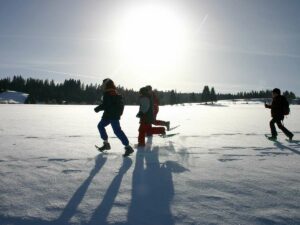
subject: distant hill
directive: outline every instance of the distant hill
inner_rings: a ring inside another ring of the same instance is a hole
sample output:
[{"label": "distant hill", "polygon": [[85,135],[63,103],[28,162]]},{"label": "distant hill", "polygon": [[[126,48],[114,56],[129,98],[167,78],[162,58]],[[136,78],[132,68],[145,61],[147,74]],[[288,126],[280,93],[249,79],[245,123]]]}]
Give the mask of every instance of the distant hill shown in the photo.
[{"label": "distant hill", "polygon": [[29,95],[30,94],[20,92],[12,91],[7,91],[0,93],[0,103],[3,104],[24,104],[26,100]]}]

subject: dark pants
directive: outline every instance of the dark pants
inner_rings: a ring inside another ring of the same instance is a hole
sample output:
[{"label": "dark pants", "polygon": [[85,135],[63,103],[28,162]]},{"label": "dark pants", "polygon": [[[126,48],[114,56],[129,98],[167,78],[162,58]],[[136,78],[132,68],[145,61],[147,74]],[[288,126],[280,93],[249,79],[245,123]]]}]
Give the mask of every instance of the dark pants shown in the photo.
[{"label": "dark pants", "polygon": [[109,140],[108,139],[108,136],[106,132],[105,127],[111,124],[113,130],[115,134],[120,140],[124,146],[130,145],[127,137],[123,131],[122,130],[120,126],[120,124],[119,120],[111,120],[101,119],[101,120],[98,125],[98,129],[100,133],[101,138],[105,141]]},{"label": "dark pants", "polygon": [[275,123],[277,124],[278,128],[282,130],[283,132],[287,137],[291,137],[292,135],[292,133],[286,128],[284,126],[281,121],[282,120],[278,118],[274,118],[270,121],[270,125],[272,136],[275,137],[277,136],[277,132],[276,130]]}]

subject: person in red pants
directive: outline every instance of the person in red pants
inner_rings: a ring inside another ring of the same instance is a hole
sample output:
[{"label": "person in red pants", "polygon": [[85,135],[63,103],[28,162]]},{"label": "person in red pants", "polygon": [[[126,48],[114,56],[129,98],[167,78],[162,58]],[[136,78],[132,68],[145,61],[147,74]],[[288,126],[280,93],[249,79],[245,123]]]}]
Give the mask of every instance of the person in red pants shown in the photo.
[{"label": "person in red pants", "polygon": [[151,135],[156,134],[160,134],[164,135],[165,133],[165,128],[163,127],[151,127],[151,123],[152,125],[154,121],[153,107],[153,103],[151,97],[147,88],[145,87],[144,87],[140,89],[139,94],[140,94],[139,103],[140,107],[138,112],[137,117],[140,118],[140,123],[138,139],[138,147],[142,147],[145,146],[145,138],[146,134],[150,134]]},{"label": "person in red pants", "polygon": [[152,86],[149,85],[145,87],[147,88],[147,89],[151,99],[153,103],[153,108],[154,120],[153,125],[158,126],[165,126],[168,131],[170,130],[170,121],[167,121],[157,120],[157,115],[159,111],[159,100],[155,92],[153,91]]}]

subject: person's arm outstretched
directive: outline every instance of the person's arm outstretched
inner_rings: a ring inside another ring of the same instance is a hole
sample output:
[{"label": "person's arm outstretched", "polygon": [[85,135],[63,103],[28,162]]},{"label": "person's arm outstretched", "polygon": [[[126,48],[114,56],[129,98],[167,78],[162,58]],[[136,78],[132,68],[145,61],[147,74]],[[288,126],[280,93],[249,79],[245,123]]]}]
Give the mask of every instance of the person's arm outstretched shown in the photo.
[{"label": "person's arm outstretched", "polygon": [[102,100],[101,104],[94,108],[94,111],[97,113],[106,109],[107,101],[105,94],[103,97],[103,102]]},{"label": "person's arm outstretched", "polygon": [[271,106],[270,104],[269,104],[265,104],[265,108],[269,108],[270,110]]},{"label": "person's arm outstretched", "polygon": [[265,101],[265,108],[269,108],[270,109],[271,108],[271,104],[267,104]]}]

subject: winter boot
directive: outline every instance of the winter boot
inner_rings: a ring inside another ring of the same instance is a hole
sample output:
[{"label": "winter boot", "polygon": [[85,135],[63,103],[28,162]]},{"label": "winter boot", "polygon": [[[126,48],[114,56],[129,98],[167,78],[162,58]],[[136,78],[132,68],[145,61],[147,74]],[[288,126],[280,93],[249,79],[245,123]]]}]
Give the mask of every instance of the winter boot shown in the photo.
[{"label": "winter boot", "polygon": [[102,152],[106,150],[110,150],[111,148],[110,144],[107,142],[103,142],[103,146],[98,148],[99,151]]},{"label": "winter boot", "polygon": [[290,142],[291,140],[292,142],[292,140],[294,136],[294,134],[292,134],[288,137]]},{"label": "winter boot", "polygon": [[272,141],[276,141],[277,140],[277,136],[271,136],[267,138]]},{"label": "winter boot", "polygon": [[160,134],[158,135],[161,137],[166,137],[166,135],[167,135],[165,131]]},{"label": "winter boot", "polygon": [[125,153],[123,155],[124,157],[128,156],[134,152],[133,148],[129,145],[125,147]]}]

